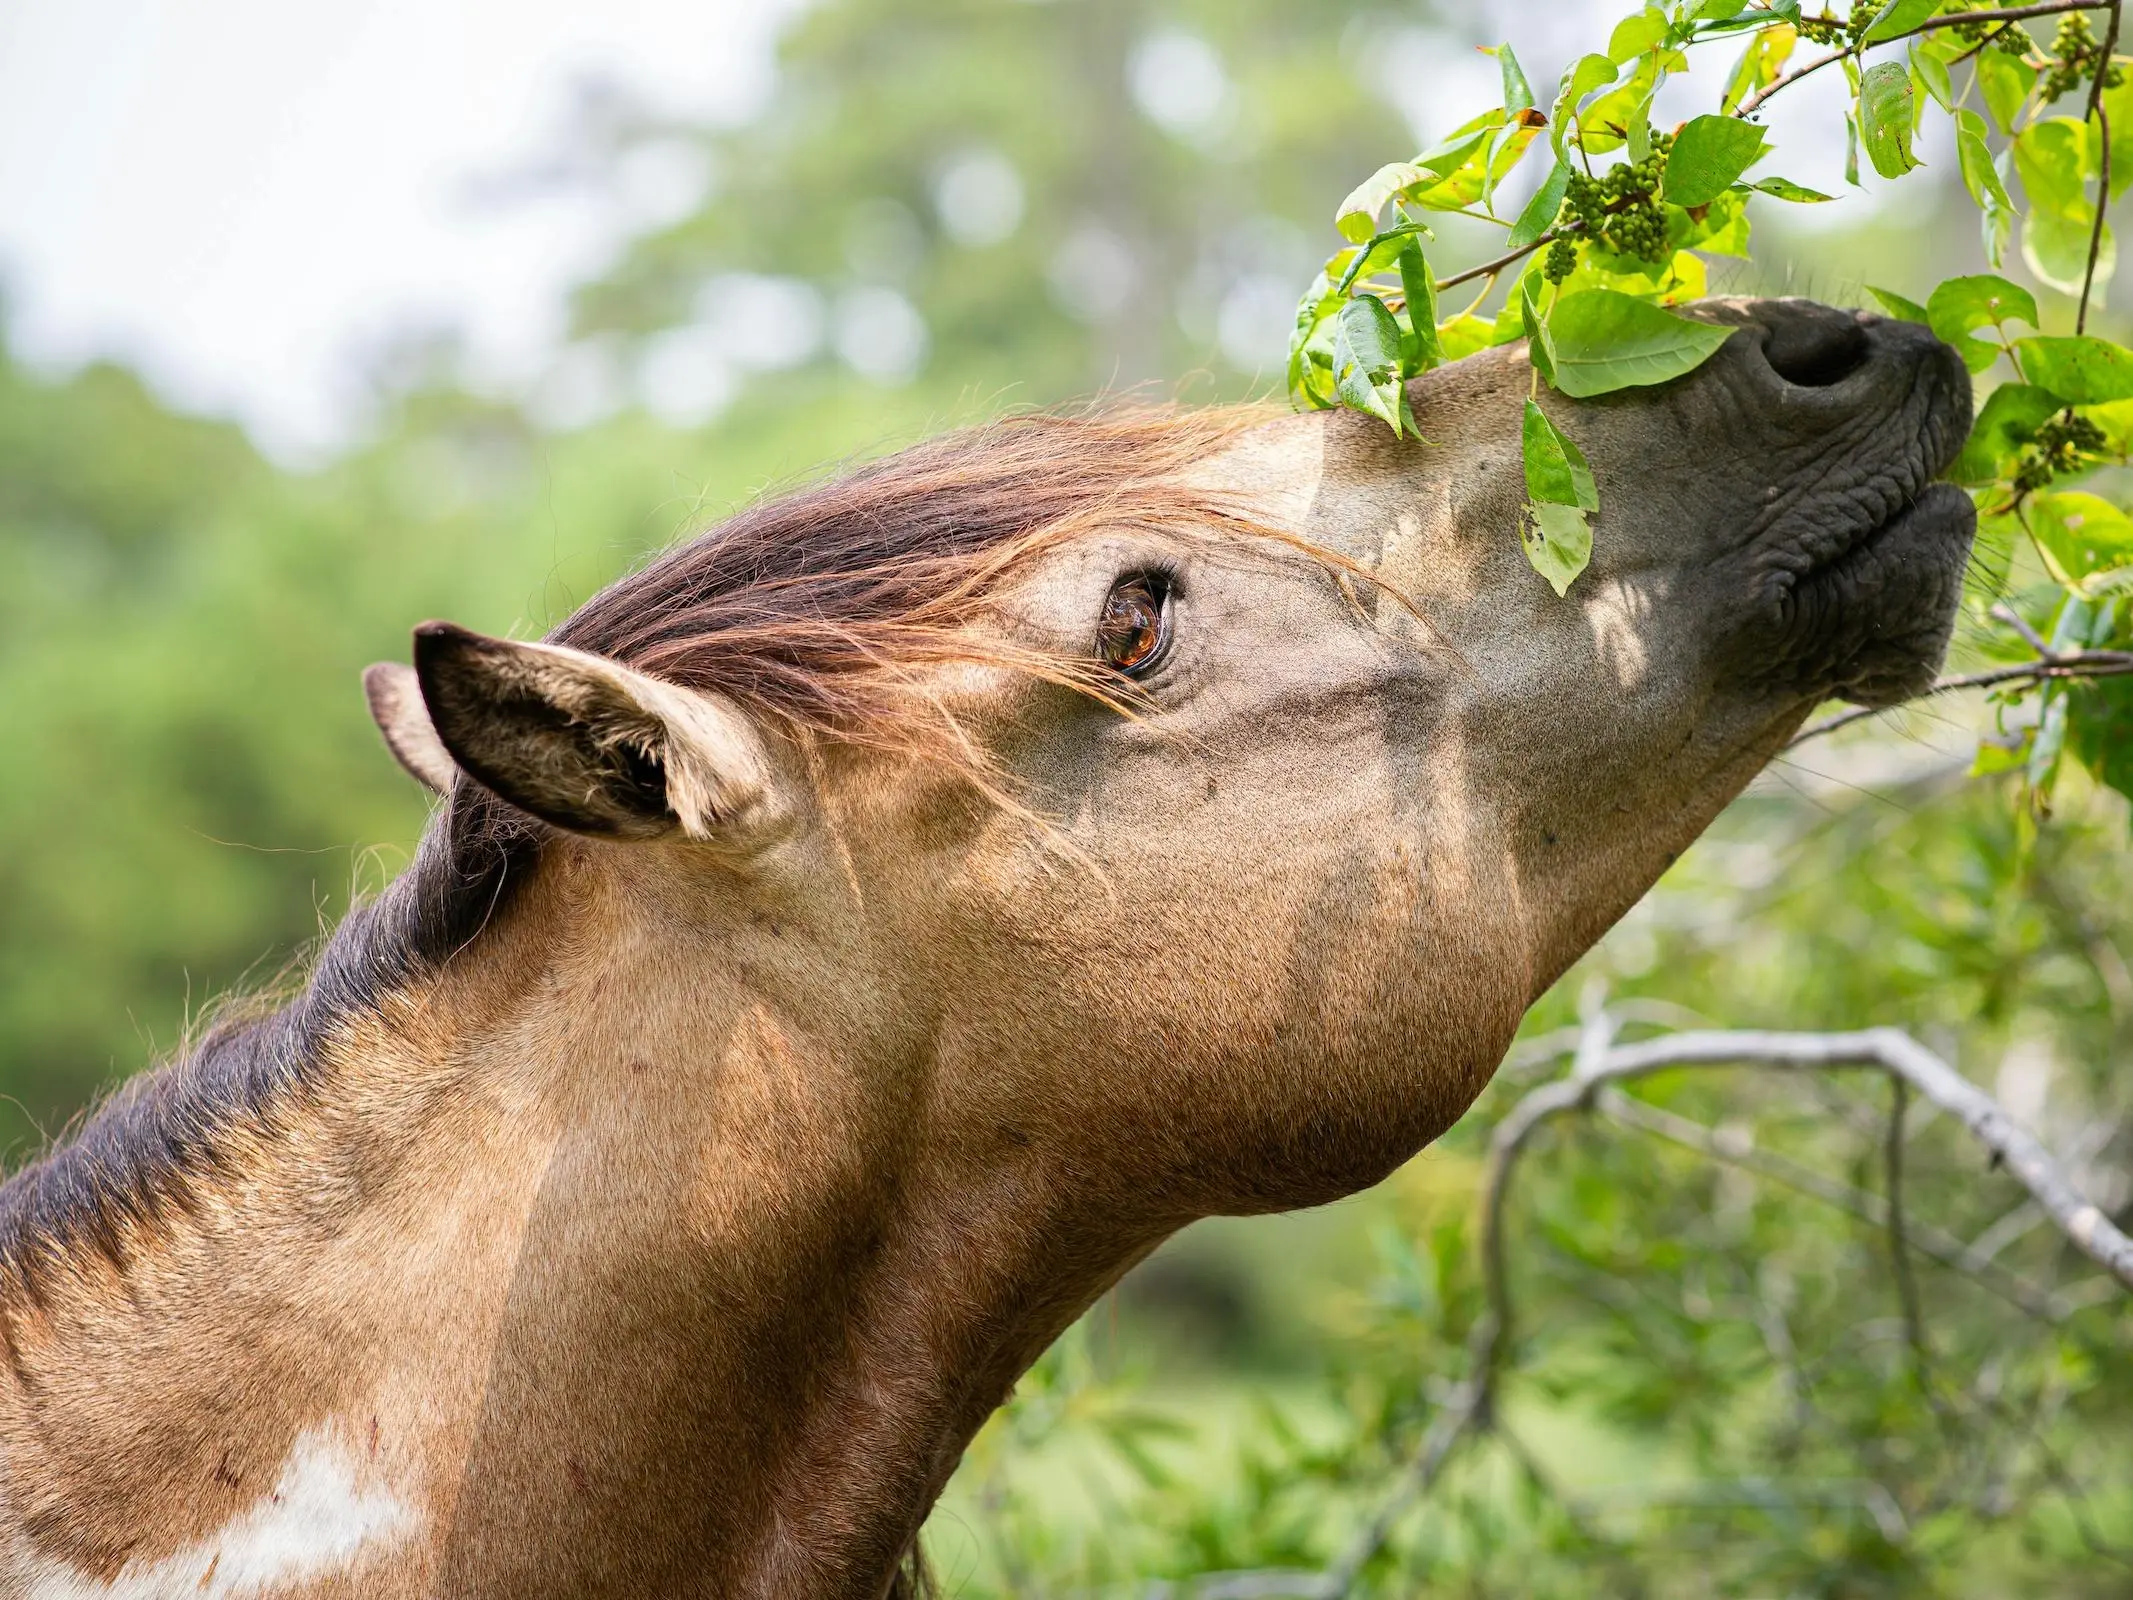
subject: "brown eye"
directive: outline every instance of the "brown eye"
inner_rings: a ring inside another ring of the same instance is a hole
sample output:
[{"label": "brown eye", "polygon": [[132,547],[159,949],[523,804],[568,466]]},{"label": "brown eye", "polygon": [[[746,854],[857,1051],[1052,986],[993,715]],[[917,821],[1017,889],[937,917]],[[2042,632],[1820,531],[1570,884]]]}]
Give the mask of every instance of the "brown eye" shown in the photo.
[{"label": "brown eye", "polygon": [[1106,598],[1097,633],[1098,656],[1109,666],[1129,675],[1145,672],[1159,660],[1168,646],[1170,629],[1169,584],[1159,575],[1139,574],[1119,580]]}]

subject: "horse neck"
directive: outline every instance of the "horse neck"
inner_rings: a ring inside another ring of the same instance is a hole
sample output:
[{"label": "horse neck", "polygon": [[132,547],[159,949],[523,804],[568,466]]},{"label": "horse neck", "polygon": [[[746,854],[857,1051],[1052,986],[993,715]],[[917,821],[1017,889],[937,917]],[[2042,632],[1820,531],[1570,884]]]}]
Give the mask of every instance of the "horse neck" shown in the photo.
[{"label": "horse neck", "polygon": [[[439,980],[343,1027],[305,1095],[240,1146],[201,1202],[166,1220],[119,1266],[91,1263],[7,1321],[14,1376],[0,1411],[16,1576],[42,1562],[100,1581],[213,1552],[304,1489],[355,1535],[344,1556],[376,1577],[363,1593],[877,1595],[970,1435],[1054,1332],[1147,1241],[1092,1249],[1036,1174],[944,1136],[932,1034],[882,1026],[885,1007],[846,949],[836,982],[751,982],[763,929],[742,940],[714,917],[682,935],[582,864],[532,893]],[[1044,1261],[1088,1262],[1074,1282],[1050,1280]]]}]

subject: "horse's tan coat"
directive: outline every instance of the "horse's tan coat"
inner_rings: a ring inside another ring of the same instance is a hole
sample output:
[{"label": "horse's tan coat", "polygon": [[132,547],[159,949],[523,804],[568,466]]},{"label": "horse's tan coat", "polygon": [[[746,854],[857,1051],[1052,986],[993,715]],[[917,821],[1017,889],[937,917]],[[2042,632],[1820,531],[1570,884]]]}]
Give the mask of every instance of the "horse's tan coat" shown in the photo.
[{"label": "horse's tan coat", "polygon": [[[656,685],[669,732],[708,766],[692,826],[644,843],[558,839],[529,891],[439,977],[341,1030],[315,1096],[286,1108],[208,1205],[137,1231],[127,1272],[91,1263],[8,1312],[0,1413],[0,1591],[67,1600],[175,1593],[393,1597],[685,1594],[875,1600],[973,1432],[1050,1340],[1143,1254],[1193,1217],[1320,1203],[1375,1180],[1452,1123],[1486,1082],[1529,1002],[1627,907],[1780,745],[1814,695],[1723,687],[1674,633],[1666,561],[1637,531],[1640,463],[1598,433],[1605,557],[1568,602],[1554,602],[1514,547],[1524,362],[1505,353],[1417,386],[1425,449],[1343,417],[1274,422],[1204,469],[1262,515],[1407,593],[1421,615],[1275,545],[1187,550],[1178,672],[1157,711],[1133,722],[1002,670],[942,670],[936,689],[1022,790],[1041,826],[931,763],[751,730],[749,792],[719,790],[733,707]],[[1118,571],[1162,552],[1124,531],[1056,551],[1011,598],[1008,626],[1073,647]],[[1682,448],[1654,409],[1649,449]],[[527,672],[570,671],[565,657],[527,655]]]}]

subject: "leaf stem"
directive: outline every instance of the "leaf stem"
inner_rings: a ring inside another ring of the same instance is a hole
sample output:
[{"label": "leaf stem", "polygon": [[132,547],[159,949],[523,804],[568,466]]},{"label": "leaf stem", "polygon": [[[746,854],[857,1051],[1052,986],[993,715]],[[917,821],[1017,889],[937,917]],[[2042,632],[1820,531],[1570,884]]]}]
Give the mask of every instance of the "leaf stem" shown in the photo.
[{"label": "leaf stem", "polygon": [[2099,186],[2076,322],[2076,335],[2084,333],[2099,261],[2111,184],[2111,152],[2108,116],[2101,103],[2106,81],[2113,68],[2113,56],[2120,33],[2122,17],[2122,0],[2110,0],[2110,17],[2089,96],[2087,119],[2096,121],[2101,131],[2099,167]]},{"label": "leaf stem", "polygon": [[[1875,47],[1950,27],[1994,22],[2010,24],[2035,18],[2077,11],[2111,10],[2114,18],[2113,39],[2116,35],[2115,20],[2122,0],[2045,0],[2041,3],[1992,11],[1952,13],[1930,18],[1910,30],[1875,42]],[[1848,46],[1811,61],[1743,100],[1733,114],[1746,118],[1780,90],[1836,62],[1864,54],[1865,46]]]}]

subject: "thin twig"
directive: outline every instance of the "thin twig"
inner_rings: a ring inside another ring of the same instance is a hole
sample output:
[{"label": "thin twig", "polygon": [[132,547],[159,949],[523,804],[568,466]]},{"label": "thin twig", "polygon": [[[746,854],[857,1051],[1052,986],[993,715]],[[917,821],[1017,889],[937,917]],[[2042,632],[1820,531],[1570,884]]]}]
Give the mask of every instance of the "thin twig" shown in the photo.
[{"label": "thin twig", "polygon": [[2001,601],[1991,608],[1989,615],[2013,629],[2030,645],[2039,658],[2047,660],[2055,659],[2056,653],[2042,635],[2015,609]]},{"label": "thin twig", "polygon": [[2116,10],[2118,0],[2052,0],[2048,3],[1990,11],[1947,14],[1927,19],[1915,27],[1865,47],[1849,46],[1815,59],[1744,99],[1734,114],[1746,118],[1780,90],[1832,64],[1863,53],[1864,48],[1874,48],[1950,27],[1996,22],[2010,24],[2034,18],[2077,11]]},{"label": "thin twig", "polygon": [[1545,232],[1530,244],[1508,252],[1496,258],[1437,281],[1437,288],[1441,291],[1484,277],[1491,277],[1559,238],[1584,231],[1582,222],[1572,222]]},{"label": "thin twig", "polygon": [[[1614,1043],[1617,1020],[1603,1008],[1586,1018],[1570,1074],[1527,1093],[1500,1119],[1492,1135],[1484,1188],[1480,1258],[1487,1304],[1469,1334],[1467,1375],[1438,1412],[1404,1473],[1336,1560],[1320,1575],[1270,1571],[1215,1575],[1187,1592],[1199,1600],[1346,1600],[1406,1509],[1433,1486],[1463,1439],[1493,1427],[1497,1379],[1512,1328],[1505,1223],[1509,1194],[1519,1159],[1537,1130],[1558,1117],[1599,1107],[1620,1116],[1625,1101],[1658,1118],[1672,1115],[1610,1093],[1610,1087],[1677,1068],[1748,1065],[1807,1071],[1852,1067],[1879,1069],[1899,1085],[1898,1115],[1891,1124],[1890,1201],[1881,1209],[1893,1241],[1920,1242],[1903,1227],[1896,1145],[1901,1133],[1900,1110],[1912,1091],[1953,1116],[2028,1191],[2065,1236],[2124,1287],[2133,1291],[2133,1243],[2072,1185],[2047,1151],[1992,1098],[1907,1034],[1892,1028],[1825,1034],[1698,1030],[1624,1044]],[[1906,1536],[1901,1513],[1892,1499],[1868,1502],[1892,1540]],[[1916,1353],[1922,1342],[1914,1283],[1905,1292],[1905,1322]]]},{"label": "thin twig", "polygon": [[[1904,704],[1911,704],[1947,693],[2015,682],[2039,683],[2054,679],[2098,678],[2133,674],[2133,652],[2101,650],[2044,655],[2034,661],[1941,679]],[[1901,707],[1855,707],[1803,729],[1784,747],[1788,750],[1854,723]]]},{"label": "thin twig", "polygon": [[2072,1185],[2051,1155],[1990,1096],[1900,1029],[1878,1028],[1851,1033],[1800,1033],[1702,1030],[1617,1046],[1588,1078],[1554,1082],[1528,1094],[1505,1119],[1535,1123],[1583,1105],[1603,1083],[1627,1081],[1681,1066],[1753,1065],[1812,1070],[1839,1067],[1872,1067],[1905,1080],[1912,1090],[1953,1116],[2043,1207],[2062,1233],[2084,1254],[2133,1291],[2133,1241]]},{"label": "thin twig", "polygon": [[[1603,1114],[1625,1126],[1805,1194],[1878,1229],[1888,1227],[1888,1211],[1883,1198],[1841,1182],[1778,1153],[1729,1147],[1706,1125],[1610,1088],[1601,1092],[1595,1104]],[[1962,1274],[2036,1320],[2053,1326],[2064,1322],[2073,1310],[2059,1296],[2040,1289],[1943,1231],[1923,1223],[1909,1223],[1905,1229],[1912,1246],[1945,1268]]]},{"label": "thin twig", "polygon": [[2106,81],[2112,70],[2112,58],[2119,35],[2122,17],[2122,0],[2111,0],[2109,19],[2088,101],[2087,119],[2098,122],[2100,132],[2099,187],[2076,323],[2076,335],[2084,333],[2105,227],[2105,216],[2110,198],[2111,154],[2108,117],[2101,104]]},{"label": "thin twig", "polygon": [[1931,1376],[1931,1363],[1917,1283],[1912,1268],[1903,1212],[1903,1154],[1910,1085],[1902,1076],[1891,1077],[1891,1104],[1884,1150],[1887,1234],[1907,1344],[1911,1355],[1914,1383],[1929,1400],[1935,1399]]}]

